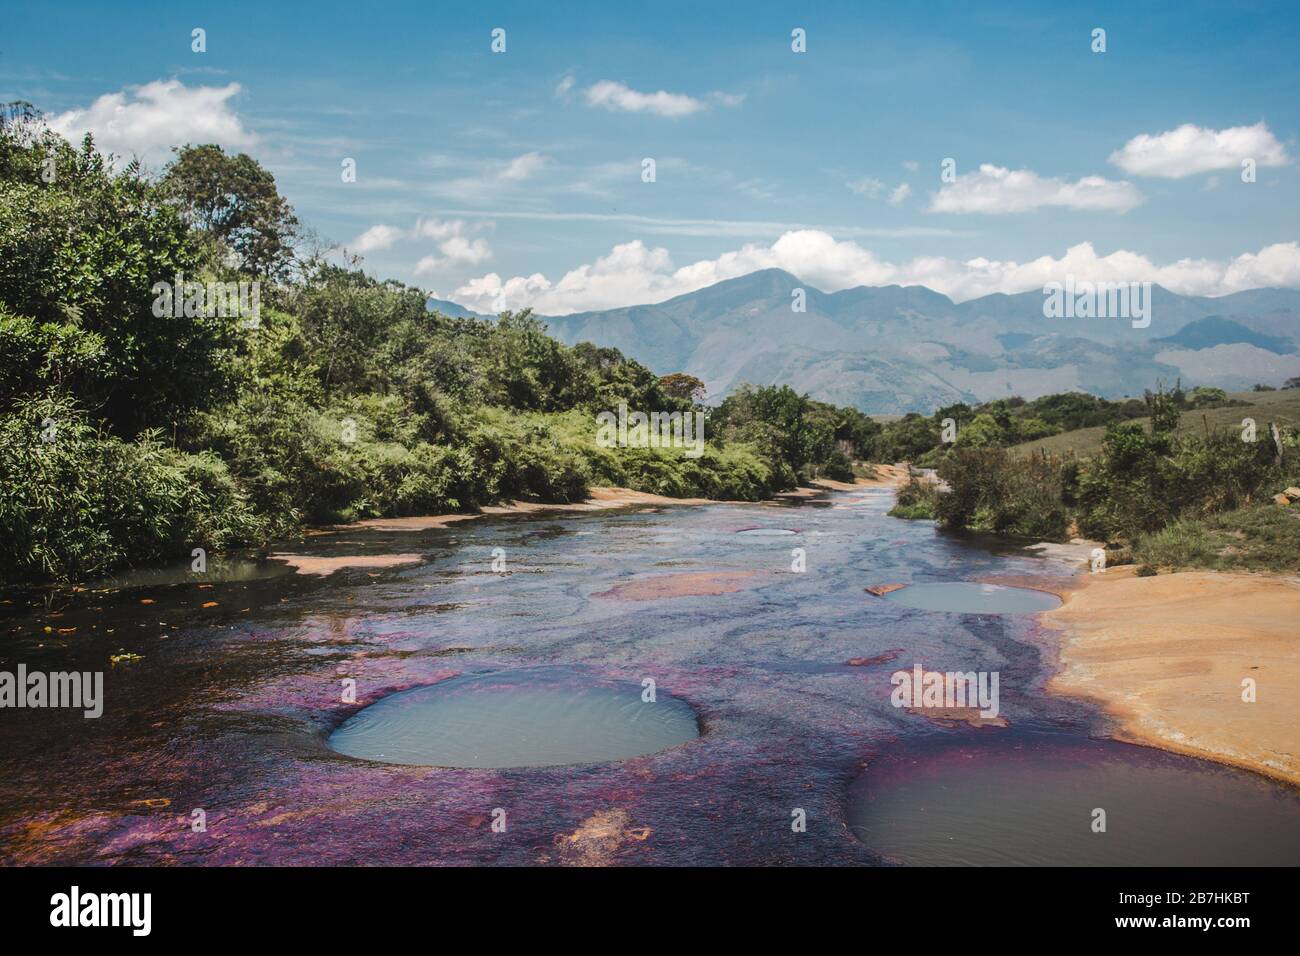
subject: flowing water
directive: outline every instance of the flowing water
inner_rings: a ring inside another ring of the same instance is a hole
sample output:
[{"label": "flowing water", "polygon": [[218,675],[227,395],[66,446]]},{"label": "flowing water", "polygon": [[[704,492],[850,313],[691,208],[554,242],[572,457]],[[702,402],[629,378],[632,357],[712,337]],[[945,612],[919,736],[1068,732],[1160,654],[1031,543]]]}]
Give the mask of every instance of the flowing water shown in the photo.
[{"label": "flowing water", "polygon": [[[1092,708],[1044,693],[1046,641],[1030,612],[1069,571],[1055,562],[886,516],[891,493],[867,488],[796,505],[720,505],[486,518],[425,532],[348,531],[311,537],[299,549],[322,557],[416,555],[408,567],[343,569],[328,577],[288,574],[277,561],[233,562],[211,580],[182,568],[130,577],[59,600],[48,614],[9,594],[0,669],[104,671],[104,716],[90,721],[71,709],[0,710],[0,863],[415,864],[449,863],[836,864],[1031,862],[1184,862],[1187,846],[1211,846],[1217,863],[1300,862],[1300,796],[1248,773],[1103,740],[1110,727]],[[914,669],[997,673],[1001,698],[995,723],[893,705],[891,673]],[[1091,832],[1094,808],[1107,809],[1107,833]],[[910,585],[877,598],[863,588],[885,584]],[[924,585],[966,583],[931,595]],[[1031,590],[984,589],[1012,581]]]}]

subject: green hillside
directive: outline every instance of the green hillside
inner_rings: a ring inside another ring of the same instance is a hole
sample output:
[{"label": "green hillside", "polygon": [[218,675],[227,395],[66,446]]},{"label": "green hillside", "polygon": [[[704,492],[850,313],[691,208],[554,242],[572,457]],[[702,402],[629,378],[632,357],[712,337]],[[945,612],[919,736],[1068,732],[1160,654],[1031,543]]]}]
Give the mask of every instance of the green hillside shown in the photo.
[{"label": "green hillside", "polygon": [[[1249,403],[1249,407],[1237,406],[1187,411],[1181,415],[1178,431],[1182,434],[1201,432],[1208,426],[1211,430],[1224,427],[1240,429],[1243,418],[1254,418],[1259,436],[1263,436],[1268,422],[1273,421],[1294,427],[1300,424],[1300,389],[1293,388],[1274,391],[1231,393],[1229,398]],[[1090,456],[1100,451],[1106,428],[1102,426],[1080,429],[1012,446],[1014,453],[1036,453],[1040,451],[1056,454],[1071,452],[1080,456]],[[1149,426],[1149,419],[1139,419]]]}]

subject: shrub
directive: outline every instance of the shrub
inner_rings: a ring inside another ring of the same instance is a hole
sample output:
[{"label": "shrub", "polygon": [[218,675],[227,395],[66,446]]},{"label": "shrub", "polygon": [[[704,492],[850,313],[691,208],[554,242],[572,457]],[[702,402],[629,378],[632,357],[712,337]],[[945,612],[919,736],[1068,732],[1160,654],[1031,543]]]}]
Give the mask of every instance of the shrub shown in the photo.
[{"label": "shrub", "polygon": [[888,512],[891,516],[908,519],[935,519],[938,514],[938,504],[941,493],[936,482],[929,480],[922,480],[916,472],[912,472],[907,482],[900,486],[897,492],[896,505]]},{"label": "shrub", "polygon": [[119,565],[187,556],[193,547],[218,548],[250,543],[262,537],[266,528],[222,464],[210,456],[187,455],[163,446],[156,432],[147,432],[134,442],[126,442],[94,427],[68,396],[51,395],[18,403],[13,411],[0,417],[0,536],[7,542],[0,554],[0,580],[68,582],[104,573]]},{"label": "shrub", "polygon": [[1069,517],[1062,500],[1062,461],[1046,455],[1015,458],[1002,448],[970,449],[955,448],[939,465],[938,475],[950,488],[936,500],[936,512],[941,524],[949,529],[967,529],[1025,536],[1048,540],[1063,540],[1067,535]]}]

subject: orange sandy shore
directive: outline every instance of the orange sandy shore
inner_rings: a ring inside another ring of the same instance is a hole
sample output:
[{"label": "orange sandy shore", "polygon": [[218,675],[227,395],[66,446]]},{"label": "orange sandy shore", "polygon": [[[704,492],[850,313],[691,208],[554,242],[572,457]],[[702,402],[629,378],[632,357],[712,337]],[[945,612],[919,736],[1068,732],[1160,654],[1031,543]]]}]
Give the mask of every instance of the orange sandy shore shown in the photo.
[{"label": "orange sandy shore", "polygon": [[[1039,616],[1048,627],[1063,631],[1058,649],[1060,669],[1048,685],[1052,691],[1095,701],[1117,720],[1119,738],[1239,766],[1300,786],[1300,585],[1300,576],[1193,571],[1138,577],[1126,566],[1084,576],[1075,586],[1062,589],[1063,606]],[[1243,701],[1243,681],[1254,680],[1256,702]]]}]

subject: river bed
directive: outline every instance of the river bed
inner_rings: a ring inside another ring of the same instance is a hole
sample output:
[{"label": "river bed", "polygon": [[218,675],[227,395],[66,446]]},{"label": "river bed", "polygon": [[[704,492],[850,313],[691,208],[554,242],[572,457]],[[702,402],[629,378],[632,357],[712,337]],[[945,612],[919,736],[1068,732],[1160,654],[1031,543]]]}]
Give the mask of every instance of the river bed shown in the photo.
[{"label": "river bed", "polygon": [[[869,487],[786,504],[677,506],[484,518],[426,531],[343,530],[310,538],[296,550],[320,557],[412,555],[401,567],[342,566],[328,575],[287,574],[282,562],[228,563],[211,580],[182,568],[118,577],[112,590],[78,592],[51,617],[16,600],[6,608],[2,669],[104,671],[104,716],[93,720],[71,710],[0,710],[0,861],[9,864],[782,864],[1179,863],[1209,828],[1219,864],[1300,863],[1300,794],[1252,774],[1105,740],[1108,722],[1089,706],[1043,692],[1050,661],[1030,601],[1010,614],[933,610],[865,592],[868,585],[1015,582],[1046,590],[1073,572],[1056,561],[889,517],[890,490]],[[919,666],[928,671],[997,673],[997,720],[895,704],[891,674]],[[451,687],[549,689],[541,698],[496,708],[481,695],[453,714],[400,694],[455,679]],[[404,759],[389,761],[384,727],[400,727]],[[356,722],[369,723],[364,747],[339,746]],[[1191,794],[1188,811],[1157,813],[1180,790]],[[573,713],[556,703],[554,688],[575,687]],[[431,744],[402,713],[445,735]],[[1108,808],[1106,832],[1094,830],[1096,808]],[[1142,820],[1143,840],[1123,841]]]}]

